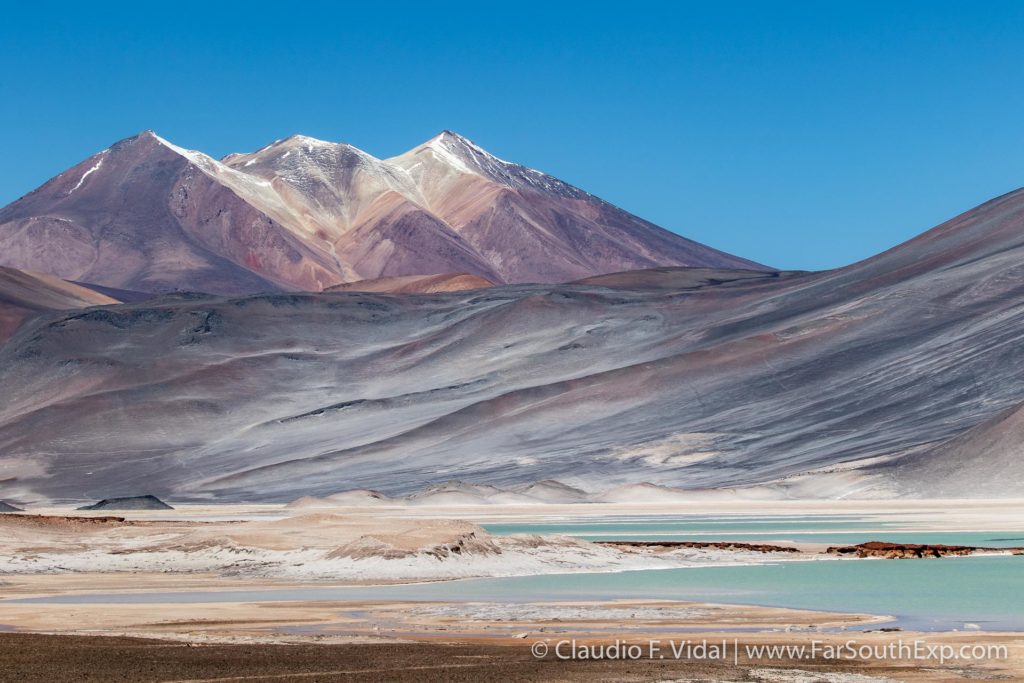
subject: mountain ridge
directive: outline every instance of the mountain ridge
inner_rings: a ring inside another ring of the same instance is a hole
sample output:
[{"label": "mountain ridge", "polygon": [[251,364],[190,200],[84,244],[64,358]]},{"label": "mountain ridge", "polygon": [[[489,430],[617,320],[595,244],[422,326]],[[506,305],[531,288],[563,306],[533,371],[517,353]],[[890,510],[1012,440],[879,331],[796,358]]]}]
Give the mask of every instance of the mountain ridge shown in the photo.
[{"label": "mountain ridge", "polygon": [[251,153],[231,153],[220,160],[173,144],[152,131],[142,131],[86,159],[0,210],[0,265],[45,272],[106,287],[155,293],[183,290],[232,295],[276,291],[318,291],[336,284],[376,278],[466,272],[497,283],[558,282],[616,271],[662,266],[701,266],[771,270],[759,264],[712,249],[665,230],[551,176],[493,156],[468,139],[447,131],[399,156],[381,160],[353,146],[296,135],[276,141]]}]

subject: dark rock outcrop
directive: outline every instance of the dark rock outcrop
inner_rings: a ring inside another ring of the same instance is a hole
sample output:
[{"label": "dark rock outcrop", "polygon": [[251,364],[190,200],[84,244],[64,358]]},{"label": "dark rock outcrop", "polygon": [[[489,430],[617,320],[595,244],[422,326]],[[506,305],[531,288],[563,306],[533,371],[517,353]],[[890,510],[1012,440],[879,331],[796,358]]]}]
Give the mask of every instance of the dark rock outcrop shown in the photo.
[{"label": "dark rock outcrop", "polygon": [[94,504],[77,508],[79,510],[169,510],[174,508],[154,496],[150,495],[142,495],[144,496],[124,497],[104,499]]},{"label": "dark rock outcrop", "polygon": [[6,514],[0,520],[0,525],[5,528],[33,528],[47,530],[86,531],[101,528],[128,526],[139,524],[148,524],[148,522],[135,522],[127,521],[124,517],[108,516],[70,516],[26,514]]},{"label": "dark rock outcrop", "polygon": [[774,553],[778,552],[789,553],[798,553],[798,548],[768,544],[756,544],[740,542],[720,541],[594,541],[599,545],[606,545],[618,548],[652,548],[669,550],[683,548],[712,549]]},{"label": "dark rock outcrop", "polygon": [[827,548],[827,553],[842,556],[854,556],[860,558],[909,559],[938,558],[948,556],[964,556],[973,554],[977,552],[1013,552],[1017,554],[1024,552],[1023,548],[1001,548],[932,544],[908,544],[874,541],[850,546],[836,546]]}]

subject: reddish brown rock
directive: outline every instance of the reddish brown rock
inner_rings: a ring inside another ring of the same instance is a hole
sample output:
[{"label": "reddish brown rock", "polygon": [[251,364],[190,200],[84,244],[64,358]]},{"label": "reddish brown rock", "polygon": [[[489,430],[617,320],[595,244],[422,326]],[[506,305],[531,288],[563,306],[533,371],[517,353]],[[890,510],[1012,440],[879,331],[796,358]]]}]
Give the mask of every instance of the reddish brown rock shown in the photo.
[{"label": "reddish brown rock", "polygon": [[933,544],[908,544],[874,541],[850,546],[836,546],[827,548],[827,553],[844,556],[855,556],[861,558],[908,559],[938,558],[948,556],[964,556],[973,554],[977,552],[1007,551],[1016,553],[1022,550],[1017,548],[999,548]]},{"label": "reddish brown rock", "polygon": [[595,541],[596,544],[605,545],[621,548],[641,548],[674,549],[685,548],[729,550],[768,553],[798,553],[798,548],[768,544],[756,544],[740,542],[696,541]]}]

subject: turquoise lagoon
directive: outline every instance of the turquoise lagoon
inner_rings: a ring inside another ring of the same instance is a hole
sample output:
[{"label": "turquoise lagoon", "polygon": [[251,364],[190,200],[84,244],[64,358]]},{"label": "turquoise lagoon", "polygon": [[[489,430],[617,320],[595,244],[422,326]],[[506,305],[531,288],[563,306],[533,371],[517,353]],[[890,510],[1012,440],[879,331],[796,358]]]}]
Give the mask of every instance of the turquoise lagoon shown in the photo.
[{"label": "turquoise lagoon", "polygon": [[55,603],[143,603],[245,601],[329,601],[406,600],[472,602],[524,602],[647,599],[672,599],[762,605],[893,616],[893,624],[907,629],[934,630],[963,629],[968,622],[987,630],[1024,630],[1024,556],[977,556],[931,560],[829,560],[782,562],[754,565],[599,573],[584,573],[450,581],[432,583],[366,587],[328,587],[243,591],[69,595],[23,599],[16,602]]},{"label": "turquoise lagoon", "polygon": [[[1024,556],[983,555],[926,560],[834,560],[770,561],[760,564],[599,573],[581,573],[465,580],[385,586],[291,588],[266,590],[65,595],[16,600],[39,603],[144,603],[242,601],[382,601],[523,602],[660,599],[747,604],[892,616],[891,625],[918,630],[964,629],[969,623],[986,630],[1024,631]],[[791,540],[826,543],[856,543],[871,540],[978,545],[1000,547],[1024,545],[1024,532],[939,532],[924,528],[915,532],[912,523],[840,515],[811,517],[773,516],[690,516],[609,518],[536,523],[484,523],[485,528],[496,534],[566,534],[594,540]]]}]

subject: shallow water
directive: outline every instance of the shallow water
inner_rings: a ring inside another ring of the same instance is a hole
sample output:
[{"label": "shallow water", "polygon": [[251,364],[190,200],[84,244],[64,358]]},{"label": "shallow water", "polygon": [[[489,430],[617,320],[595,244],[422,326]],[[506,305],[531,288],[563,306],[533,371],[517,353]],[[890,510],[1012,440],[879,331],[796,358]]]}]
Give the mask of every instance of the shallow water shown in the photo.
[{"label": "shallow water", "polygon": [[752,604],[844,612],[858,612],[894,616],[896,625],[919,630],[946,630],[963,628],[965,623],[975,623],[987,630],[1024,630],[1024,556],[977,556],[926,560],[832,560],[785,562],[757,565],[500,578],[374,587],[316,588],[212,592],[139,593],[58,596],[17,601],[41,603],[137,603],[324,600],[335,601],[385,601],[389,600],[523,602],[637,599],[671,599]]},{"label": "shallow water", "polygon": [[789,541],[793,542],[849,545],[872,541],[980,546],[985,547],[1024,547],[1024,531],[972,531],[940,532],[924,529],[915,532],[913,522],[895,522],[854,515],[806,516],[765,516],[753,517],[688,515],[668,518],[604,518],[599,520],[534,523],[483,523],[484,528],[495,535],[528,534],[563,534],[595,541],[631,540],[636,541],[706,541],[719,540],[762,543]]},{"label": "shallow water", "polygon": [[[500,535],[531,533],[551,533],[583,536],[596,534],[615,535],[686,533],[700,534],[749,533],[768,533],[792,531],[804,532],[838,530],[843,531],[879,529],[895,526],[893,522],[872,519],[861,515],[787,515],[765,516],[730,515],[676,515],[650,517],[636,516],[622,517],[612,516],[583,520],[563,520],[547,522],[482,523],[489,532]],[[906,528],[904,523],[896,528]]]}]

